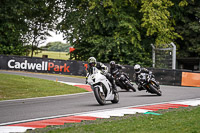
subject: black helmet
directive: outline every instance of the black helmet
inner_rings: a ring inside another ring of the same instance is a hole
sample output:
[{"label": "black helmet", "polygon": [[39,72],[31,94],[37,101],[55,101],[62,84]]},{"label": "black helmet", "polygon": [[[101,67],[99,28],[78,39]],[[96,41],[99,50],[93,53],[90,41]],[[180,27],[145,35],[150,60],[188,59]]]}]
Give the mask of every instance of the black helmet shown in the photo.
[{"label": "black helmet", "polygon": [[136,73],[140,73],[141,70],[141,66],[138,64],[137,63],[134,67],[134,69]]},{"label": "black helmet", "polygon": [[111,61],[110,63],[110,67],[113,68],[115,68],[115,61]]},{"label": "black helmet", "polygon": [[88,63],[90,67],[92,67],[96,66],[96,59],[94,57],[90,57],[88,60]]}]

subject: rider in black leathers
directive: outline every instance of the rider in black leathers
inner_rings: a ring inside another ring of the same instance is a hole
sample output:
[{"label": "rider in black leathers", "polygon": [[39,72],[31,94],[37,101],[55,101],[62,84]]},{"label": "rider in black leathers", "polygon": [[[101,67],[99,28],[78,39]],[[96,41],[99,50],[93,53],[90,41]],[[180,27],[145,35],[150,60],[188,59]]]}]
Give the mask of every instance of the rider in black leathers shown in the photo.
[{"label": "rider in black leathers", "polygon": [[[125,67],[119,64],[116,64],[115,61],[111,61],[110,64],[110,73],[114,76],[115,73],[113,73],[117,71],[115,70],[120,70],[125,69]],[[125,75],[128,80],[129,78],[126,73],[122,73],[124,72],[121,73]]]},{"label": "rider in black leathers", "polygon": [[115,61],[111,61],[110,64],[110,72],[113,76],[115,73],[114,72],[119,69],[124,69],[126,68],[120,65],[121,64],[116,64]]},{"label": "rider in black leathers", "polygon": [[108,67],[103,64],[104,63],[99,62],[98,63],[94,57],[90,57],[88,60],[88,62],[89,66],[87,72],[88,70],[88,73],[86,77],[86,82],[87,84],[87,79],[89,72],[90,74],[91,69],[90,68],[95,66],[97,69],[101,70],[104,76],[106,76],[106,77],[110,82],[111,83],[113,88],[112,88],[115,93],[117,92],[116,83],[115,85],[114,79],[110,73],[108,73]]},{"label": "rider in black leathers", "polygon": [[[127,90],[132,89],[134,93],[136,90],[135,89],[130,82],[130,80],[127,74],[121,71],[121,69],[125,69],[125,67],[121,66],[123,65],[117,64],[116,65],[115,61],[111,61],[110,64],[110,72],[112,75],[113,76],[116,78],[117,77],[121,77],[122,75],[125,76],[128,81],[125,82],[127,82],[126,85],[131,85],[131,88],[130,86],[126,89],[129,89]],[[121,88],[123,87],[119,85]]]}]

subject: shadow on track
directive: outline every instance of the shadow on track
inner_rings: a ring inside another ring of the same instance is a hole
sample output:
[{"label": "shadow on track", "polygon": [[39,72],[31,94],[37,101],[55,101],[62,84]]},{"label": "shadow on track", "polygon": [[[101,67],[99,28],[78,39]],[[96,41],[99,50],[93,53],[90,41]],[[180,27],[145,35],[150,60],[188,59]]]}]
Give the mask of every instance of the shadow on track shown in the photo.
[{"label": "shadow on track", "polygon": [[82,104],[82,106],[83,106],[86,107],[84,106],[92,107],[96,107],[103,106],[112,105],[114,104],[108,101],[105,105],[101,105],[97,103],[95,104]]},{"label": "shadow on track", "polygon": [[137,95],[133,97],[160,97],[158,96],[153,94],[151,95]]},{"label": "shadow on track", "polygon": [[136,93],[132,91],[120,90],[117,92],[124,93],[124,92],[131,93]]}]

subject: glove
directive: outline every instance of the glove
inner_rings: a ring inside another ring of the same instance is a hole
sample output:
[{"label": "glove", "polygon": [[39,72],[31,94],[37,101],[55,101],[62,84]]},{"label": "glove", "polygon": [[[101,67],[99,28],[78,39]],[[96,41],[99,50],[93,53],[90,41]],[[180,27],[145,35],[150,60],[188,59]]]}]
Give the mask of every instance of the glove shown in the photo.
[{"label": "glove", "polygon": [[152,71],[149,71],[150,76],[152,73]]}]

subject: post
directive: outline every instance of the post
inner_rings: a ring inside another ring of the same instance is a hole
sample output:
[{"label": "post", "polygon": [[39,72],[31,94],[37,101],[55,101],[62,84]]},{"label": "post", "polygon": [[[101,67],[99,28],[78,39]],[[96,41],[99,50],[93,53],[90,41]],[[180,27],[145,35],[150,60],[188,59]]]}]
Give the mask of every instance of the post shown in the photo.
[{"label": "post", "polygon": [[172,58],[172,69],[176,69],[176,46],[172,41],[171,45],[173,46],[173,50],[172,54],[173,52],[172,56],[173,60]]},{"label": "post", "polygon": [[152,49],[152,58],[153,64],[152,65],[154,69],[155,67],[155,46],[152,44],[151,43]]}]

